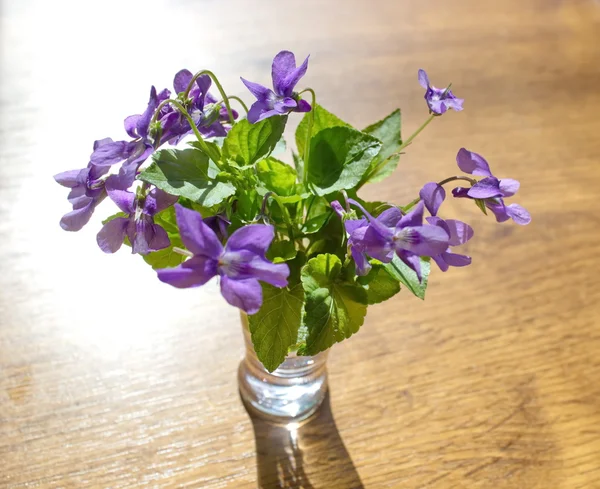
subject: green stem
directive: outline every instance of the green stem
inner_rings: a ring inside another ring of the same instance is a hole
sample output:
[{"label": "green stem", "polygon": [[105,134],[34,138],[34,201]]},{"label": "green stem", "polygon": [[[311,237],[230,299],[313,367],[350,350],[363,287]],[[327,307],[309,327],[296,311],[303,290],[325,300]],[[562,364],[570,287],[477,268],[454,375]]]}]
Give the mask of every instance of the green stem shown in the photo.
[{"label": "green stem", "polygon": [[406,206],[402,207],[402,211],[405,213],[411,209],[421,200],[420,197],[415,199]]},{"label": "green stem", "polygon": [[298,94],[300,95],[306,92],[310,92],[312,96],[312,101],[311,110],[309,114],[309,119],[306,137],[303,159],[304,159],[304,169],[303,182],[306,187],[308,176],[308,169],[310,153],[310,142],[313,128],[314,124],[314,113],[316,106],[316,95],[313,89],[307,88]]},{"label": "green stem", "polygon": [[194,256],[193,253],[187,250],[177,247],[173,247],[173,252],[177,253],[184,256],[192,258]]},{"label": "green stem", "polygon": [[380,169],[384,167],[387,163],[389,161],[393,158],[400,156],[401,152],[396,152],[386,158],[380,163],[373,168],[361,181],[359,185],[357,191],[374,176],[380,171]]},{"label": "green stem", "polygon": [[371,178],[378,173],[383,166],[392,158],[396,157],[400,155],[402,150],[408,146],[427,126],[436,116],[435,114],[431,114],[421,126],[405,141],[400,145],[396,152],[388,157],[376,166],[371,170],[365,178],[364,176],[358,187],[359,189]]},{"label": "green stem", "polygon": [[288,228],[288,235],[291,241],[295,240],[294,239],[293,224],[291,218],[287,209],[277,194],[273,193],[270,193],[270,197],[274,199],[277,203],[281,210],[285,221]]},{"label": "green stem", "polygon": [[307,208],[306,213],[306,217],[308,220],[308,216],[313,205],[315,200],[316,200],[316,196],[312,196],[310,203]]},{"label": "green stem", "polygon": [[433,114],[429,116],[429,117],[408,139],[401,144],[397,151],[398,153],[403,149],[409,145],[425,128],[436,116],[437,115]]},{"label": "green stem", "polygon": [[445,179],[439,182],[438,183],[439,186],[442,186],[453,181],[461,180],[469,182],[471,185],[475,185],[477,182],[477,180],[468,177],[462,176],[453,176]]},{"label": "green stem", "polygon": [[229,96],[229,99],[232,100],[236,100],[243,108],[246,113],[246,115],[249,111],[248,107],[242,99],[236,96]]},{"label": "green stem", "polygon": [[214,82],[221,95],[226,106],[231,125],[234,124],[234,119],[232,111],[230,106],[229,99],[217,77],[211,71],[207,70],[201,70],[193,76],[186,89],[183,95],[183,100],[186,100],[193,85],[200,76],[204,75],[208,75]]},{"label": "green stem", "polygon": [[[464,176],[453,176],[445,179],[437,183],[440,186],[442,186],[453,181],[460,181],[458,180],[466,181],[473,185],[477,183],[477,180]],[[421,200],[419,196],[411,202],[406,206],[402,207],[402,211],[405,212],[409,210],[417,204]]]}]

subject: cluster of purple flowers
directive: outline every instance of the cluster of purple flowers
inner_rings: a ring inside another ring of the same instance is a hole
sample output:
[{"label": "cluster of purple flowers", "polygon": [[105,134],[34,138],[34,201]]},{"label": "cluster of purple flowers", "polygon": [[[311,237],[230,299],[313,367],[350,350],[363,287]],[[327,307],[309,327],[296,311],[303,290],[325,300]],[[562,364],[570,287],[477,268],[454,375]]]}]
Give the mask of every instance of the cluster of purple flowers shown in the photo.
[{"label": "cluster of purple flowers", "polygon": [[[471,239],[474,233],[472,228],[462,221],[450,219],[445,220],[437,216],[438,211],[446,196],[445,190],[440,183],[430,182],[421,189],[419,200],[409,212],[405,214],[396,207],[390,207],[375,218],[358,202],[350,198],[347,203],[358,207],[365,217],[358,219],[348,219],[349,211],[345,212],[338,200],[331,203],[332,208],[343,220],[348,239],[348,248],[355,262],[358,275],[366,275],[371,269],[370,258],[386,263],[391,262],[395,254],[421,278],[421,256],[431,257],[442,271],[447,271],[450,266],[459,267],[470,265],[471,257],[453,253],[451,247],[462,245]],[[452,192],[455,197],[468,198],[482,202],[485,207],[493,212],[498,222],[503,222],[512,218],[517,224],[526,225],[531,221],[530,214],[518,204],[505,205],[503,198],[513,196],[517,191],[520,185],[516,179],[499,179],[493,176],[485,159],[479,155],[462,148],[457,155],[457,164],[462,171],[469,174],[486,177],[478,181],[469,178],[472,184],[471,188],[455,187]],[[427,225],[423,222],[425,208],[432,215],[426,219]],[[461,179],[461,176],[446,179],[445,183]]]},{"label": "cluster of purple flowers", "polygon": [[[152,86],[147,106],[143,113],[127,117],[123,123],[130,139],[117,141],[107,138],[95,141],[88,165],[82,169],[63,172],[55,176],[57,183],[70,189],[68,198],[73,210],[61,218],[61,228],[77,232],[88,222],[96,207],[108,196],[123,213],[106,221],[97,236],[98,245],[105,253],[115,253],[127,239],[134,253],[145,254],[169,247],[171,243],[166,230],[154,221],[154,215],[174,205],[179,234],[187,250],[177,250],[190,257],[177,267],[158,270],[159,280],[179,288],[201,286],[214,277],[219,277],[222,294],[228,302],[250,314],[256,313],[262,305],[262,281],[277,287],[286,287],[290,270],[287,264],[274,264],[265,257],[275,235],[275,227],[265,224],[250,224],[240,227],[229,236],[227,214],[220,214],[204,219],[200,213],[176,203],[180,199],[146,183],[131,190],[141,166],[164,143],[175,145],[192,132],[205,138],[226,136],[238,114],[224,107],[209,92],[212,82],[208,74],[193,75],[185,69],[175,74],[174,83],[175,99],[167,88],[159,92]],[[452,219],[441,219],[437,214],[446,197],[443,185],[456,180],[470,181],[470,188],[457,187],[452,190],[453,197],[474,199],[482,210],[489,209],[500,223],[510,219],[523,226],[531,221],[528,211],[516,204],[505,205],[504,198],[515,194],[519,187],[519,181],[495,178],[483,157],[463,148],[457,154],[458,167],[467,174],[485,177],[478,181],[468,177],[452,177],[441,182],[429,182],[421,189],[418,199],[404,210],[392,206],[375,217],[354,199],[347,199],[345,208],[336,200],[330,206],[343,219],[350,254],[355,262],[357,276],[366,275],[372,267],[370,259],[389,264],[396,255],[422,279],[421,257],[431,257],[442,271],[471,264],[471,257],[454,253],[453,248],[466,243],[473,235],[473,229],[466,223]],[[283,50],[274,58],[272,66],[273,89],[241,78],[242,82],[256,98],[247,115],[250,123],[295,112],[309,112],[312,108],[294,88],[308,69],[308,56],[299,67],[293,53]],[[440,116],[450,109],[462,111],[463,99],[456,98],[450,90],[432,87],[424,70],[419,70],[418,80],[425,90],[425,99],[430,113]],[[364,215],[358,219],[349,206],[357,207]]]},{"label": "cluster of purple flowers", "polygon": [[[165,102],[172,98],[168,88],[158,92],[153,85],[147,107],[143,113],[127,117],[124,122],[125,130],[131,139],[118,141],[107,138],[95,142],[89,163],[85,169],[62,172],[54,177],[59,184],[70,189],[68,199],[74,208],[61,219],[61,227],[68,231],[78,231],[89,221],[96,207],[108,196],[124,214],[105,223],[97,236],[98,245],[106,253],[117,252],[127,237],[134,253],[145,254],[171,246],[167,231],[153,221],[154,216],[177,202],[178,197],[144,184],[136,192],[130,191],[141,165],[164,143],[175,145],[193,131],[188,118],[173,106]],[[259,280],[281,287],[286,287],[289,268],[284,264],[274,264],[266,259],[265,254],[274,237],[274,227],[267,225],[246,225],[227,238],[229,221],[222,214],[203,219],[199,213],[176,204],[176,215],[182,241],[193,256],[177,268],[159,270],[159,279],[176,287],[190,287],[202,285],[215,276],[219,276],[222,292],[227,301],[250,314],[257,312],[262,304],[262,291]],[[312,107],[293,90],[308,68],[308,58],[297,68],[294,53],[282,51],[274,59],[272,69],[273,90],[243,79],[243,83],[258,98],[249,111],[248,120],[253,123],[275,115],[310,111]],[[173,83],[177,102],[181,104],[203,138],[224,137],[232,126],[228,124],[239,117],[236,111],[228,112],[209,91],[212,81],[206,74],[195,77],[185,68],[176,74]]]},{"label": "cluster of purple flowers", "polygon": [[452,253],[450,247],[466,243],[474,235],[471,227],[461,221],[451,220],[444,220],[438,217],[429,217],[424,224],[424,204],[421,200],[406,214],[396,207],[391,207],[374,218],[359,202],[348,198],[348,203],[358,207],[366,217],[359,219],[348,219],[339,202],[333,202],[331,207],[342,217],[348,238],[348,248],[355,262],[357,275],[365,275],[371,270],[370,257],[384,263],[390,263],[396,254],[407,266],[415,271],[417,277],[421,280],[421,256],[432,257],[444,272],[451,266],[466,266],[472,261],[469,257]]},{"label": "cluster of purple flowers", "polygon": [[[511,219],[518,224],[527,225],[531,220],[529,212],[521,206],[514,203],[506,206],[503,198],[515,195],[520,186],[519,181],[512,179],[499,179],[492,174],[488,162],[480,155],[462,148],[458,152],[456,159],[459,168],[466,174],[486,177],[478,181],[470,178],[460,177],[454,177],[447,179],[445,183],[457,180],[466,180],[472,183],[471,188],[457,187],[452,190],[453,197],[472,199],[483,205],[495,215],[497,222],[503,222]],[[430,213],[435,216],[446,195],[445,191],[440,183],[432,182],[426,184],[420,192],[420,196]]]},{"label": "cluster of purple flowers", "polygon": [[[125,130],[131,139],[118,141],[107,138],[95,142],[89,163],[85,169],[68,171],[55,175],[55,180],[60,184],[71,189],[68,198],[74,209],[61,218],[61,227],[68,231],[78,231],[88,222],[97,205],[108,195],[112,198],[115,192],[127,190],[133,185],[138,169],[164,143],[176,144],[193,130],[185,117],[170,105],[162,103],[170,99],[172,93],[167,89],[158,92],[153,85],[150,91],[150,96],[146,109],[143,113],[127,117],[124,122]],[[190,114],[200,133],[206,137],[225,136],[229,128],[227,112],[219,106],[214,110],[209,110],[217,101],[209,92],[211,81],[210,77],[203,75],[197,78],[187,94],[185,93],[193,77],[189,70],[182,70],[175,75],[174,86],[177,95]],[[106,251],[115,248],[106,246],[101,248]],[[233,117],[237,118],[237,113],[233,112]],[[119,206],[121,202],[114,201]]]}]

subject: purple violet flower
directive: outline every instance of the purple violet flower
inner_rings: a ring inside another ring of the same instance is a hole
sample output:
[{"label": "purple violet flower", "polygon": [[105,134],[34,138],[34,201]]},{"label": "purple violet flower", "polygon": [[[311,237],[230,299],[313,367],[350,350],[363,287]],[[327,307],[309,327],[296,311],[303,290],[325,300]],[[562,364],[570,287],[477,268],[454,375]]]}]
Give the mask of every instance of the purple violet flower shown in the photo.
[{"label": "purple violet flower", "polygon": [[241,78],[242,81],[250,91],[258,100],[251,106],[248,116],[248,122],[254,123],[275,115],[283,115],[292,112],[307,112],[311,110],[310,104],[300,98],[294,89],[299,80],[303,77],[307,70],[309,56],[305,60],[300,67],[296,67],[295,55],[289,51],[282,51],[275,56],[272,65],[272,79],[274,90]]},{"label": "purple violet flower", "polygon": [[60,173],[54,176],[55,181],[63,186],[71,189],[68,198],[74,209],[63,216],[60,222],[61,227],[67,231],[80,231],[84,225],[88,223],[97,205],[106,197],[105,182],[104,176],[109,172],[109,167],[99,167],[95,166],[90,163],[86,168],[79,170],[73,170]]},{"label": "purple violet flower", "polygon": [[363,243],[364,235],[368,228],[369,224],[368,220],[365,218],[354,220],[346,220],[344,223],[345,230],[348,235],[348,248],[355,263],[357,276],[363,276],[368,274],[372,267],[367,256],[365,247]]},{"label": "purple violet flower", "polygon": [[351,213],[345,211],[341,204],[337,201],[333,201],[330,205],[336,214],[342,219],[348,238],[347,246],[349,251],[355,262],[357,275],[363,276],[368,274],[372,267],[366,254],[361,240],[369,224],[367,218],[355,219],[348,219],[347,216]]},{"label": "purple violet flower", "polygon": [[421,190],[419,195],[425,206],[432,216],[436,216],[438,211],[446,196],[446,192],[444,188],[435,182],[430,182],[425,184]]},{"label": "purple violet flower", "polygon": [[[217,99],[209,92],[212,81],[208,75],[201,75],[196,80],[189,92],[186,100],[182,101],[186,106],[200,133],[207,138],[214,137],[224,137],[230,129],[228,112],[225,107],[220,107],[219,111],[207,111],[208,106],[217,103]],[[193,132],[186,118],[181,115],[172,105],[163,108],[159,119],[163,125],[164,141],[168,140],[172,144],[176,144],[184,137]],[[183,95],[194,75],[187,68],[176,73],[173,84],[177,95]],[[237,119],[239,115],[236,111],[232,110],[233,119]]]},{"label": "purple violet flower", "polygon": [[[64,215],[60,222],[61,227],[67,231],[80,231],[84,225],[88,223],[96,207],[106,196],[106,187],[111,187],[117,189],[127,189],[135,177],[135,173],[132,174],[124,170],[118,175],[108,175],[111,166],[96,166],[90,162],[86,168],[79,170],[72,170],[60,173],[54,176],[55,181],[63,186],[71,189],[68,198],[73,207],[72,211]],[[112,141],[110,138],[94,141],[94,151]]]},{"label": "purple violet flower", "polygon": [[170,91],[166,89],[157,94],[154,85],[151,89],[149,101],[146,109],[143,114],[133,115],[126,118],[124,123],[125,129],[129,136],[135,139],[131,141],[114,141],[109,138],[104,139],[102,144],[95,148],[90,158],[91,163],[97,166],[111,166],[123,161],[123,168],[126,173],[135,177],[135,172],[139,167],[155,150],[155,142],[151,139],[149,124],[159,104],[170,97]]},{"label": "purple violet flower", "polygon": [[461,148],[457,155],[457,163],[460,169],[466,173],[485,177],[470,188],[456,187],[452,192],[454,197],[476,199],[482,201],[488,209],[492,211],[496,217],[497,222],[503,222],[512,218],[517,224],[526,225],[531,221],[531,217],[527,210],[517,204],[505,205],[503,198],[513,196],[518,190],[520,185],[518,181],[513,179],[499,179],[493,175],[487,162],[481,155]]},{"label": "purple violet flower", "polygon": [[105,224],[97,236],[98,246],[106,253],[114,253],[119,250],[126,236],[128,237],[131,244],[133,253],[145,254],[168,247],[170,243],[167,233],[161,226],[154,223],[153,216],[172,205],[176,202],[178,198],[156,188],[150,191],[145,197],[137,198],[133,192],[108,188],[107,193],[111,199],[127,216],[113,219]]},{"label": "purple violet flower", "polygon": [[[448,244],[451,246],[459,246],[471,239],[474,233],[472,228],[466,223],[456,220],[444,220],[438,217],[428,217],[426,219],[429,224],[438,226],[444,230],[450,237]],[[449,246],[447,250],[437,255],[432,256],[432,258],[443,272],[447,271],[450,266],[460,267],[469,265],[471,262],[471,257],[453,253]]]},{"label": "purple violet flower", "polygon": [[448,249],[449,234],[443,229],[437,226],[423,225],[424,203],[420,201],[407,215],[402,215],[401,211],[394,207],[385,211],[375,219],[356,201],[348,199],[350,203],[359,206],[369,221],[368,227],[361,226],[354,230],[350,238],[359,251],[384,263],[389,263],[393,258],[394,253],[416,272],[417,276],[421,280],[420,256],[434,256],[444,252]]},{"label": "purple violet flower", "polygon": [[224,247],[215,233],[203,220],[199,213],[177,204],[175,206],[178,225],[183,243],[194,256],[177,267],[158,270],[158,279],[177,288],[185,288],[203,285],[216,276],[220,277],[221,291],[227,302],[249,314],[257,313],[262,304],[262,290],[259,280],[280,288],[287,286],[289,271],[287,264],[274,264],[266,259],[266,253],[274,237],[274,229],[271,225],[254,224],[245,226],[235,231],[229,238]]},{"label": "purple violet flower", "polygon": [[437,115],[441,115],[446,112],[449,108],[458,111],[462,111],[463,107],[464,99],[459,99],[448,89],[441,89],[430,85],[427,73],[421,68],[418,73],[419,84],[427,90],[424,97],[430,110],[430,112]]}]

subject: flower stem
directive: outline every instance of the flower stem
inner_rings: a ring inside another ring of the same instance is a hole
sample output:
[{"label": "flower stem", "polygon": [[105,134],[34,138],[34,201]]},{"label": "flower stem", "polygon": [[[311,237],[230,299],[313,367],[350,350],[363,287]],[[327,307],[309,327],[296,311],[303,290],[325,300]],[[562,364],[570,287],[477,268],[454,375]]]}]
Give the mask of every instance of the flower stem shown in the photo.
[{"label": "flower stem", "polygon": [[[474,185],[478,181],[469,177],[461,176],[453,176],[445,179],[437,183],[440,186],[442,186],[453,181],[457,181],[459,180],[466,181]],[[421,200],[419,196],[411,202],[406,206],[402,207],[402,212],[406,212],[416,205]]]},{"label": "flower stem", "polygon": [[376,175],[385,164],[391,159],[400,155],[403,149],[409,145],[425,128],[436,116],[432,113],[426,120],[410,137],[399,146],[395,153],[389,156],[381,162],[371,171],[363,178],[358,187],[359,190],[370,178]]},{"label": "flower stem", "polygon": [[406,206],[403,206],[401,209],[403,213],[405,213],[411,209],[417,204],[418,204],[421,199],[419,197],[415,199]]},{"label": "flower stem", "polygon": [[190,258],[194,256],[193,253],[187,250],[177,247],[173,247],[173,250],[174,252],[187,257],[191,257]]},{"label": "flower stem", "polygon": [[249,111],[248,107],[247,106],[242,99],[236,96],[229,96],[229,99],[232,100],[236,100],[243,108],[246,113],[246,115]]},{"label": "flower stem", "polygon": [[439,182],[438,183],[439,186],[442,186],[453,181],[462,180],[471,183],[471,185],[475,185],[477,182],[477,180],[468,177],[462,176],[453,176],[445,179]]},{"label": "flower stem", "polygon": [[311,110],[309,114],[308,126],[307,131],[304,152],[303,158],[304,160],[304,167],[303,182],[306,187],[308,176],[308,170],[310,151],[310,142],[313,128],[314,124],[314,113],[316,105],[316,95],[314,90],[310,88],[307,88],[298,94],[300,95],[306,92],[310,92],[312,96],[312,101]]},{"label": "flower stem", "polygon": [[408,139],[401,144],[397,151],[398,153],[403,149],[409,145],[425,128],[436,116],[432,113],[426,120]]},{"label": "flower stem", "polygon": [[385,164],[393,158],[400,156],[401,152],[397,152],[392,154],[386,158],[369,172],[366,176],[363,177],[357,188],[357,191],[368,182],[371,178],[379,173],[380,169],[385,166]]},{"label": "flower stem", "polygon": [[186,89],[183,95],[183,99],[186,100],[193,85],[200,76],[204,75],[208,75],[214,82],[222,97],[226,107],[231,124],[234,124],[234,119],[232,111],[230,106],[229,99],[217,77],[211,71],[207,70],[201,70],[193,76]]}]

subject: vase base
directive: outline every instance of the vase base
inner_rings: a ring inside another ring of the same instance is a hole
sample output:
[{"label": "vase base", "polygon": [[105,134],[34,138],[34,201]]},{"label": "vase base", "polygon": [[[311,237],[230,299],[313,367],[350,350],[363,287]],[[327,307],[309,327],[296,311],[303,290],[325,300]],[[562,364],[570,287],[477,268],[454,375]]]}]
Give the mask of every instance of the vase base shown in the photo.
[{"label": "vase base", "polygon": [[322,403],[327,392],[327,377],[325,368],[317,375],[313,375],[308,378],[298,379],[300,382],[273,383],[249,369],[245,361],[241,361],[238,373],[238,379],[240,396],[247,410],[251,413],[271,423],[284,425],[305,421],[316,412]]}]

